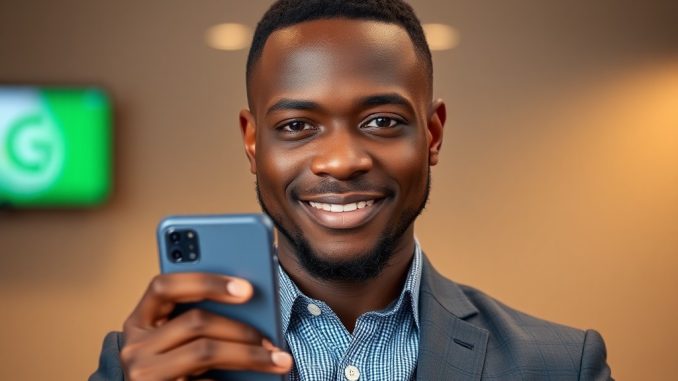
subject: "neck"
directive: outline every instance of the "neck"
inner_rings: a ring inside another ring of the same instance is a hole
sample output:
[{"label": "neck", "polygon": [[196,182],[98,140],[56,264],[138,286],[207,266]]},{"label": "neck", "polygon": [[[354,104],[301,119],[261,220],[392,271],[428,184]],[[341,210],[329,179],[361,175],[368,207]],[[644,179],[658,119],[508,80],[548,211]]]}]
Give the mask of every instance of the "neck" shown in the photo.
[{"label": "neck", "polygon": [[321,279],[314,277],[300,263],[296,255],[294,246],[287,240],[281,237],[278,252],[281,265],[302,292],[309,297],[323,301],[335,312],[349,332],[353,331],[357,318],[364,313],[385,308],[399,296],[403,286],[413,257],[415,245],[412,226],[403,235],[394,249],[393,255],[386,266],[376,277],[362,281],[340,281]]}]

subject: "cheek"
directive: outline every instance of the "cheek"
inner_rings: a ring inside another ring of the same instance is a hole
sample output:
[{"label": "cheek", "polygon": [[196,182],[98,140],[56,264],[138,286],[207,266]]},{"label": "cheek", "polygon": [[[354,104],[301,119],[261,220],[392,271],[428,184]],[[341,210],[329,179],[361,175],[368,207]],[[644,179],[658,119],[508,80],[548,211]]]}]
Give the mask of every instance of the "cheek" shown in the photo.
[{"label": "cheek", "polygon": [[300,166],[296,156],[298,156],[287,150],[281,150],[269,145],[264,144],[263,149],[259,149],[256,154],[257,174],[257,179],[261,192],[265,191],[267,198],[284,199],[289,185],[294,179],[296,174]]},{"label": "cheek", "polygon": [[423,194],[425,189],[425,184],[427,180],[428,154],[425,142],[425,139],[413,139],[408,141],[404,141],[390,146],[386,150],[382,149],[379,160],[382,166],[389,176],[398,182],[402,195],[407,198],[414,195]]}]

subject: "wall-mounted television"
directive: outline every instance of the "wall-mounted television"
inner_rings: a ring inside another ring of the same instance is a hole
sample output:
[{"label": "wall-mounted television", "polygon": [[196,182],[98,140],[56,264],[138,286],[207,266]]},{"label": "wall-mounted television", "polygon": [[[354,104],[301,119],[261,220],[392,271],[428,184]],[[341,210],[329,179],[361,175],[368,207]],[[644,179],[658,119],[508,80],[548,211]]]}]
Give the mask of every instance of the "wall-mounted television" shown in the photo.
[{"label": "wall-mounted television", "polygon": [[0,206],[13,208],[36,207],[83,207],[99,205],[106,200],[111,191],[112,181],[112,137],[111,102],[105,91],[97,87],[47,87],[25,86],[0,86]]}]

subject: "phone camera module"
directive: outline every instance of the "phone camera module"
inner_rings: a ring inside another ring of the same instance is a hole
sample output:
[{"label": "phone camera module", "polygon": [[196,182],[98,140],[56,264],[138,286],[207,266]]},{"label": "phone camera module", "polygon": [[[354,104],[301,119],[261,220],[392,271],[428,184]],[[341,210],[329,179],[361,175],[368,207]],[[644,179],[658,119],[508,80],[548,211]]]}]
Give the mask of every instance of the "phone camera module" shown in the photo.
[{"label": "phone camera module", "polygon": [[189,263],[198,261],[200,257],[199,237],[196,231],[188,229],[179,229],[173,228],[168,230],[165,236],[170,260],[174,263]]}]

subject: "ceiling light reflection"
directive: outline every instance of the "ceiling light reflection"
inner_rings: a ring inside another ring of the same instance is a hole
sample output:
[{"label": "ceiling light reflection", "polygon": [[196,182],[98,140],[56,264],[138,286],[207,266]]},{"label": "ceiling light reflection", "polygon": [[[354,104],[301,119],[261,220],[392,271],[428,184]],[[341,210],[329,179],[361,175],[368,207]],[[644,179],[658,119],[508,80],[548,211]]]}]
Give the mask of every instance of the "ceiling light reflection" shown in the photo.
[{"label": "ceiling light reflection", "polygon": [[459,32],[454,28],[446,24],[430,23],[422,25],[430,50],[434,51],[447,50],[454,48],[459,44],[460,38]]},{"label": "ceiling light reflection", "polygon": [[247,48],[251,41],[252,33],[250,27],[242,24],[234,23],[223,23],[210,27],[206,33],[206,39],[207,45],[215,49],[222,50],[239,50]]}]

